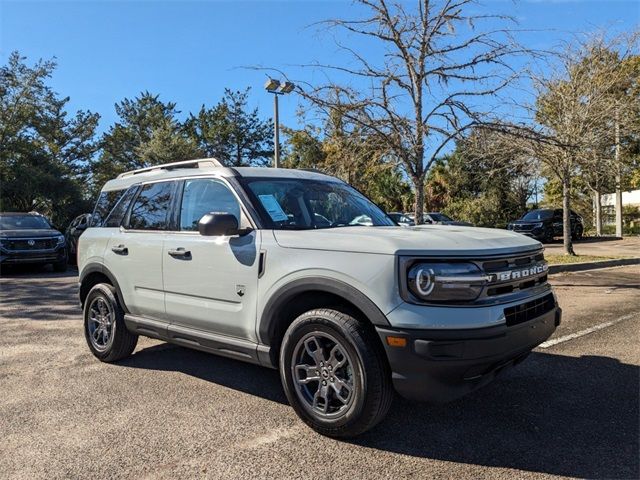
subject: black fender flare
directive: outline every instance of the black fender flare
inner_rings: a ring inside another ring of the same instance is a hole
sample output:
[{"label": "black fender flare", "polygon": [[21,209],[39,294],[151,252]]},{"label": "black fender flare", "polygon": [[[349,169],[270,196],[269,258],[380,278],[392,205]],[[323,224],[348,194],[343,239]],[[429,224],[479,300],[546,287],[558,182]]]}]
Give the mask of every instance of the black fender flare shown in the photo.
[{"label": "black fender flare", "polygon": [[80,283],[79,295],[81,306],[82,304],[82,286],[86,278],[93,273],[98,273],[102,274],[108,278],[112,286],[115,288],[117,297],[125,313],[130,313],[126,305],[120,288],[114,274],[105,266],[99,263],[88,263],[79,274],[79,285]]},{"label": "black fender flare", "polygon": [[277,314],[288,302],[296,296],[307,291],[323,292],[333,294],[344,299],[359,309],[374,326],[390,327],[389,322],[377,305],[358,289],[342,281],[327,277],[309,277],[294,280],[280,287],[269,299],[264,308],[259,322],[258,333],[261,344],[270,346],[276,334],[279,320]]}]

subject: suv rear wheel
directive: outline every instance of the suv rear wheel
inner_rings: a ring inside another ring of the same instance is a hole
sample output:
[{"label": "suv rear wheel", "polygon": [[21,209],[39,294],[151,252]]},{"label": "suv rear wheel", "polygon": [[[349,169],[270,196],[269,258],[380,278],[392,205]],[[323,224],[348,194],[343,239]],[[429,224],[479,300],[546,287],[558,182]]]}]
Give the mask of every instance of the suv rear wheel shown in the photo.
[{"label": "suv rear wheel", "polygon": [[357,435],[371,428],[384,418],[390,406],[393,396],[389,370],[377,338],[373,332],[356,319],[339,311],[328,309],[316,309],[303,314],[292,323],[285,334],[280,354],[280,373],[287,398],[296,412],[311,428],[324,435],[335,437],[348,437]]},{"label": "suv rear wheel", "polygon": [[572,236],[572,240],[581,240],[583,236],[583,227],[579,225],[577,226],[576,226],[575,230]]},{"label": "suv rear wheel", "polygon": [[94,286],[87,295],[84,306],[84,330],[87,343],[94,356],[105,362],[112,362],[122,359],[131,355],[135,348],[138,340],[138,336],[129,332],[124,321],[124,312],[119,304],[115,294],[115,288],[109,284],[101,283]]}]

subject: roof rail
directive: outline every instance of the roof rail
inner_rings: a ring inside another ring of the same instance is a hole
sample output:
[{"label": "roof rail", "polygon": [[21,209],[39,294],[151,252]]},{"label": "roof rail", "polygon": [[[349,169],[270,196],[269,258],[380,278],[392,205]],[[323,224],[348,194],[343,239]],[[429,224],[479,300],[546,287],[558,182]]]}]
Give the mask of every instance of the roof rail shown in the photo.
[{"label": "roof rail", "polygon": [[142,173],[154,171],[178,169],[183,168],[194,168],[217,167],[223,167],[224,165],[214,158],[206,158],[204,159],[197,159],[170,163],[148,167],[122,173],[116,178],[122,178],[135,175]]}]

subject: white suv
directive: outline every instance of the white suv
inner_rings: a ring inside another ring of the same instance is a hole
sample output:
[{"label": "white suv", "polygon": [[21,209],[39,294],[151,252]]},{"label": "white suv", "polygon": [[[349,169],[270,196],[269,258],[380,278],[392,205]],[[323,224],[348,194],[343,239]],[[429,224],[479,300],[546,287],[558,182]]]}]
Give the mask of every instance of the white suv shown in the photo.
[{"label": "white suv", "polygon": [[409,399],[437,401],[451,400],[491,381],[497,373],[518,362],[554,332],[562,314],[547,279],[547,268],[540,243],[519,234],[500,230],[450,226],[400,227],[368,199],[339,179],[309,171],[259,168],[225,168],[212,158],[171,164],[124,173],[104,186],[95,208],[92,225],[79,241],[80,300],[83,306],[85,335],[90,349],[101,361],[114,362],[133,353],[138,334],[278,369],[287,398],[300,417],[321,434],[340,437],[357,435],[375,425],[387,412],[395,390]]}]

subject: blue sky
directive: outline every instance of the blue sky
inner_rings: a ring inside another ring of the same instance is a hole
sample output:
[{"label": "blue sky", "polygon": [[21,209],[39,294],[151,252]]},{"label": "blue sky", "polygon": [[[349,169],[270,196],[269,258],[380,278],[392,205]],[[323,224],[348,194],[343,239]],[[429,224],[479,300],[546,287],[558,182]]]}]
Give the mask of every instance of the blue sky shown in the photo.
[{"label": "blue sky", "polygon": [[[182,112],[197,111],[202,104],[213,105],[219,100],[225,87],[239,88],[252,87],[251,105],[258,107],[265,118],[272,115],[272,97],[261,89],[267,74],[242,68],[251,65],[272,66],[287,71],[290,76],[313,82],[315,74],[294,66],[312,61],[329,62],[339,57],[333,40],[324,32],[308,25],[330,17],[357,18],[357,11],[349,1],[241,1],[229,2],[207,1],[94,1],[46,2],[0,0],[0,61],[5,62],[10,51],[17,50],[30,60],[56,57],[59,64],[51,83],[57,92],[71,97],[70,109],[87,109],[101,114],[101,131],[116,120],[113,104],[126,97],[132,97],[144,90],[160,94],[162,99],[175,101]],[[629,30],[640,25],[640,2],[617,0],[585,1],[541,0],[535,1],[485,0],[481,8],[514,16],[523,28],[540,31],[523,34],[520,41],[533,48],[550,48],[572,33],[605,28],[610,32]],[[281,100],[281,121],[290,126],[298,126],[295,114],[298,102],[294,95]],[[362,44],[365,55],[376,55],[375,48]]]}]

